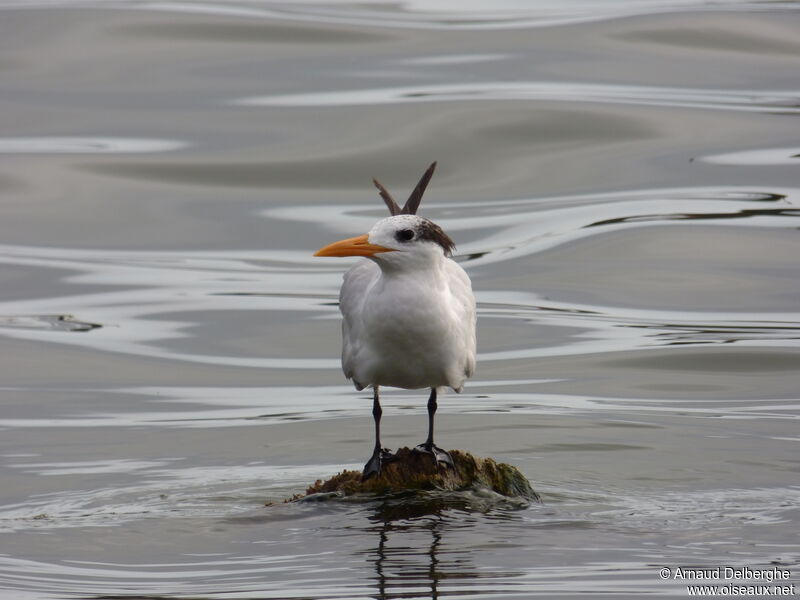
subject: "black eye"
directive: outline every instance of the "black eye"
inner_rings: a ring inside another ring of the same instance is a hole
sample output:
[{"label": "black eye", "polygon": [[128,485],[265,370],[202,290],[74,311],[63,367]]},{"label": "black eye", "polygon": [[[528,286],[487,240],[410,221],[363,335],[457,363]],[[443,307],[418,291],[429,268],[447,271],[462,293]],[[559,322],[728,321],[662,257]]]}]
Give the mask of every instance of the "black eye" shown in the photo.
[{"label": "black eye", "polygon": [[396,238],[400,241],[409,241],[413,239],[415,235],[414,231],[410,229],[404,229],[396,232]]}]

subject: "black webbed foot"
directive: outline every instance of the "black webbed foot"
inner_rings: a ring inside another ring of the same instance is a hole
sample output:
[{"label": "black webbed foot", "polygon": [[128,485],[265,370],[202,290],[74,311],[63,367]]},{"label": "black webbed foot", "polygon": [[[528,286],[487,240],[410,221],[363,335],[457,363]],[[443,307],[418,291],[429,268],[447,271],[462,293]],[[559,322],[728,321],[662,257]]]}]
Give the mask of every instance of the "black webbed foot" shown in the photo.
[{"label": "black webbed foot", "polygon": [[376,449],[367,463],[366,463],[362,472],[362,482],[365,481],[374,476],[378,476],[381,472],[383,465],[393,461],[396,459],[395,455],[387,449]]},{"label": "black webbed foot", "polygon": [[450,468],[454,468],[454,463],[449,453],[435,445],[436,444],[426,442],[415,447],[413,451],[432,455],[435,459],[437,463],[440,463]]}]

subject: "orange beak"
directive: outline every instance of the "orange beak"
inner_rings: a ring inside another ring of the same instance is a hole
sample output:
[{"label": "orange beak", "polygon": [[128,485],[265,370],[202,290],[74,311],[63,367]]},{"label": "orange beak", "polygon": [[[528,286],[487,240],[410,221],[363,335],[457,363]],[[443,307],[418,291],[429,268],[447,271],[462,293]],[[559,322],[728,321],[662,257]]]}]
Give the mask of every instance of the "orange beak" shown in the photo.
[{"label": "orange beak", "polygon": [[317,251],[313,256],[322,257],[364,256],[368,257],[378,253],[394,251],[393,249],[369,243],[367,234],[335,242],[324,247]]}]

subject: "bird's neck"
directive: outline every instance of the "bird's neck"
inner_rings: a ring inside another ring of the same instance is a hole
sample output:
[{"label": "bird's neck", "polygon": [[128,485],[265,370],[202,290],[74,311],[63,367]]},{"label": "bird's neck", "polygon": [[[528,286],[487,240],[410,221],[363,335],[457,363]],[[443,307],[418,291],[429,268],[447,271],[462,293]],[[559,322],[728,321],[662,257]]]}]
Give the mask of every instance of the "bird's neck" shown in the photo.
[{"label": "bird's neck", "polygon": [[447,258],[442,254],[432,252],[423,254],[398,252],[375,261],[380,268],[384,277],[388,279],[393,279],[411,276],[418,278],[425,278],[436,279],[444,276],[445,262]]}]

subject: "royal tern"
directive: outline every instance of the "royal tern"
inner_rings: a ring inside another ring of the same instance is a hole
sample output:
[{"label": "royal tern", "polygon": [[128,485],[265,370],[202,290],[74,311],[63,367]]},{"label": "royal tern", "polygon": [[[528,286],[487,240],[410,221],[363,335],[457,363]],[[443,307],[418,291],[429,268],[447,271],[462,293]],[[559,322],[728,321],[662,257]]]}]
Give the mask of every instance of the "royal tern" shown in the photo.
[{"label": "royal tern", "polygon": [[415,214],[436,165],[435,161],[427,170],[402,209],[377,180],[373,180],[392,215],[377,222],[367,234],[333,243],[318,250],[314,256],[329,257],[354,256],[364,257],[345,273],[339,297],[339,307],[343,317],[342,367],[347,378],[352,380],[357,390],[372,386],[375,441],[373,453],[363,470],[363,479],[379,474],[382,465],[394,456],[380,444],[381,407],[379,397],[379,386],[387,386],[408,389],[431,388],[428,404],[428,437],[415,450],[433,455],[436,461],[452,467],[452,457],[434,444],[434,416],[437,409],[437,388],[449,387],[458,392],[462,390],[465,380],[473,374],[476,361],[476,309],[470,279],[462,267],[450,258],[455,245],[449,236],[435,223]]}]

